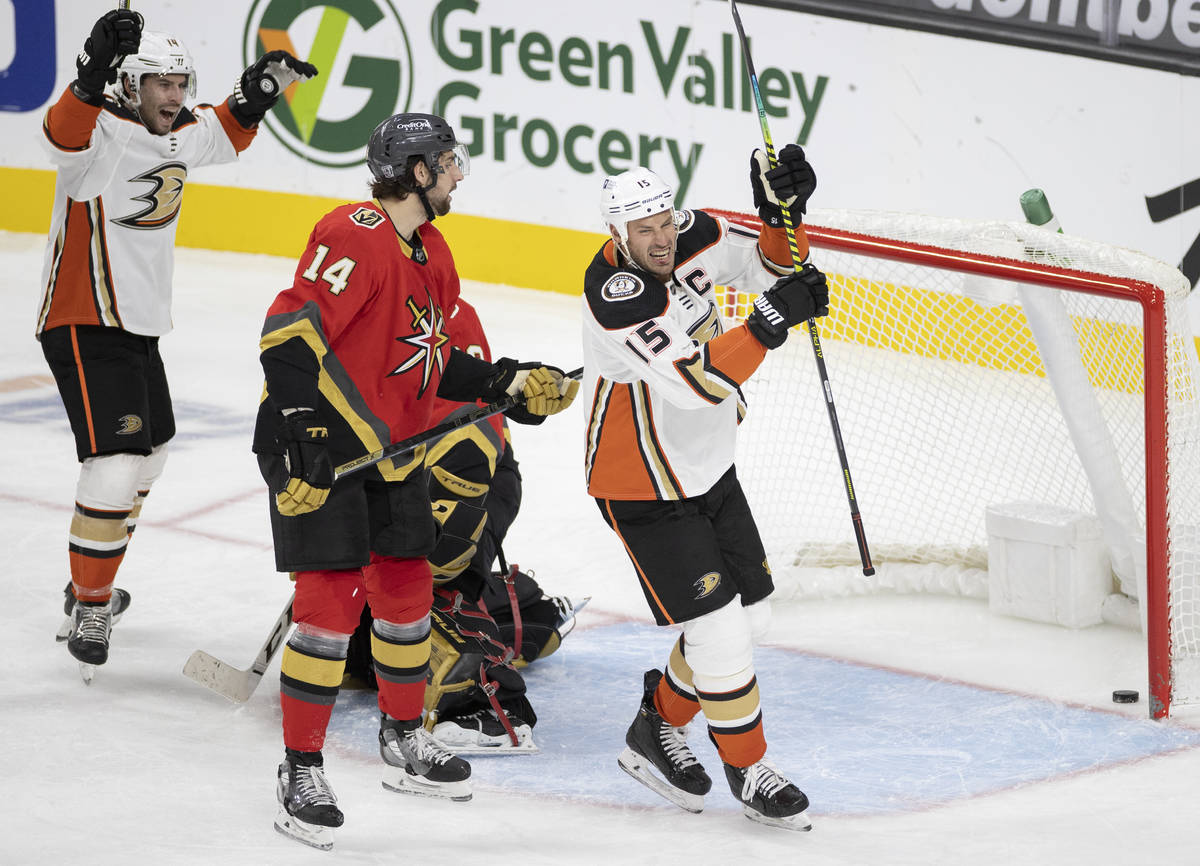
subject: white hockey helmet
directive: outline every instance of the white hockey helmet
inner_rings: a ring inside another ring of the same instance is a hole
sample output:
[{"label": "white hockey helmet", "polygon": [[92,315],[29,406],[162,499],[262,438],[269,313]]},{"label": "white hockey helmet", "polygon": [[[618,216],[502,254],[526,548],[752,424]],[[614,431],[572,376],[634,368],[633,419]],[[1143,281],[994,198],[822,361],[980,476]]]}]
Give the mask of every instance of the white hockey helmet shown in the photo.
[{"label": "white hockey helmet", "polygon": [[[138,52],[126,56],[118,68],[118,76],[114,89],[119,101],[136,110],[140,104],[140,88],[142,77],[148,74],[168,75],[173,74],[187,75],[187,96],[194,99],[196,92],[196,76],[192,56],[181,40],[167,33],[156,31],[142,31]],[[130,93],[126,94],[124,83],[127,79]]]},{"label": "white hockey helmet", "polygon": [[673,209],[673,190],[662,178],[648,168],[637,167],[616,175],[606,177],[603,184],[600,204],[601,214],[606,226],[615,228],[622,243],[628,243],[627,222]]}]

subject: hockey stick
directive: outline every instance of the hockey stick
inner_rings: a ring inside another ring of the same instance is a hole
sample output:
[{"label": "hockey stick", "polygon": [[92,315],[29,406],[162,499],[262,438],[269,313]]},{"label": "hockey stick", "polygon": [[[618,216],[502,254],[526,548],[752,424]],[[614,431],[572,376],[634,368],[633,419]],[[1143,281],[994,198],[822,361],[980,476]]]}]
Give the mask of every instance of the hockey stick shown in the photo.
[{"label": "hockey stick", "polygon": [[[868,576],[875,574],[856,498],[825,361],[815,318],[810,318],[807,323],[811,343],[841,468],[854,531],[864,574]],[[730,0],[730,8],[738,35],[758,113],[764,145],[770,167],[775,167],[777,162],[764,106],[748,43],[735,0]],[[803,263],[797,245],[794,222],[787,206],[780,203],[788,243],[795,269],[799,270]]]},{"label": "hockey stick", "polygon": [[183,669],[184,675],[228,699],[237,703],[245,703],[255,690],[275,655],[283,644],[293,620],[293,604],[295,596],[294,592],[273,626],[267,639],[259,651],[249,669],[245,670],[237,669],[204,651],[197,650],[189,657]]},{"label": "hockey stick", "polygon": [[[334,481],[345,476],[376,464],[386,459],[401,455],[431,441],[435,440],[454,430],[472,424],[508,410],[524,402],[524,398],[519,395],[513,395],[491,404],[474,408],[463,414],[398,442],[390,444],[381,449],[337,466],[334,471]],[[582,376],[583,368],[581,367],[564,374],[566,378],[578,379]]]},{"label": "hockey stick", "polygon": [[[294,592],[248,670],[238,669],[202,650],[195,650],[183,667],[184,675],[234,702],[243,703],[251,696],[283,642],[292,623]],[[335,469],[335,479],[375,464],[383,460],[414,449],[420,445],[440,437],[453,430],[495,415],[521,403],[523,398],[515,396],[476,409],[373,453],[341,465]],[[577,379],[582,375],[582,367],[565,374],[568,378]]]}]

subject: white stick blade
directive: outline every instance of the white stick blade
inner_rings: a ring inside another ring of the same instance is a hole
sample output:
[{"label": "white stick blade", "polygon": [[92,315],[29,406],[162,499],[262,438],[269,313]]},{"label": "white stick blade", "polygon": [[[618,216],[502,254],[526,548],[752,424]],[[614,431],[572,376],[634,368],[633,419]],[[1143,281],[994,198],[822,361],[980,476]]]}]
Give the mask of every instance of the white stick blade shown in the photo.
[{"label": "white stick blade", "polygon": [[189,657],[183,669],[183,674],[198,683],[232,701],[242,703],[248,700],[261,676],[235,668],[202,650],[197,650]]}]

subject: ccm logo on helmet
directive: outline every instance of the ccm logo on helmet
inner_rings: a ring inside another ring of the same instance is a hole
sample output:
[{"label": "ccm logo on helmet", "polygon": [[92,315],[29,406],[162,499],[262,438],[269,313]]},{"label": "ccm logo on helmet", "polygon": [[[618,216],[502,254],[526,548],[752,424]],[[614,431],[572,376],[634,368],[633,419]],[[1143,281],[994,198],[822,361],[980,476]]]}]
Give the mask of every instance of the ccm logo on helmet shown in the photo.
[{"label": "ccm logo on helmet", "polygon": [[602,297],[608,301],[620,301],[635,297],[641,294],[644,288],[643,282],[635,276],[627,273],[619,273],[609,278],[602,288]]}]

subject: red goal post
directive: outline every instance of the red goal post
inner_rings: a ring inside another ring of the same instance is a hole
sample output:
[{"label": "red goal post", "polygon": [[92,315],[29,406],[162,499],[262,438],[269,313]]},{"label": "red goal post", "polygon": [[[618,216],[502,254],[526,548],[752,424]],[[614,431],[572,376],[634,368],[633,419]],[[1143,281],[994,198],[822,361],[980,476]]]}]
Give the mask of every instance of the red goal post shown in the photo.
[{"label": "red goal post", "polygon": [[[838,466],[807,341],[795,338],[768,358],[746,389],[751,408],[740,436],[739,470],[756,513],[782,593],[823,596],[913,588],[986,595],[986,510],[1004,503],[1068,510],[1096,518],[1113,566],[1113,606],[1137,604],[1147,641],[1151,717],[1162,718],[1174,704],[1200,703],[1200,372],[1185,301],[1190,287],[1178,270],[1141,254],[1017,222],[973,222],[904,214],[818,210],[805,221],[814,263],[830,277],[831,313],[818,324],[864,525],[879,574],[873,579],[854,573],[854,537],[839,507]],[[746,297],[726,291],[723,313],[735,320],[746,315]],[[728,211],[710,211],[757,230],[758,218]]]}]

